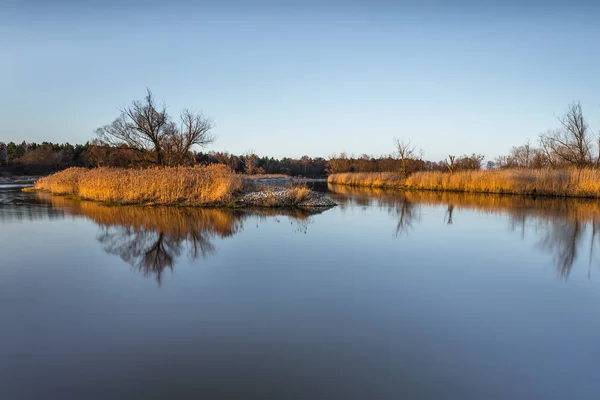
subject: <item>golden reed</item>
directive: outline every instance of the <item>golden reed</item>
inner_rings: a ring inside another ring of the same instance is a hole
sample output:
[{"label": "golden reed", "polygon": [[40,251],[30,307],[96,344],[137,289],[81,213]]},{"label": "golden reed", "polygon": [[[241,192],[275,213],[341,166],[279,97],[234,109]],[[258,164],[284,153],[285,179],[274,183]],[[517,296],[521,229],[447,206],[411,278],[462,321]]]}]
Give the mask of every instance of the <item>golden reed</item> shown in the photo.
[{"label": "golden reed", "polygon": [[380,173],[338,173],[329,175],[328,180],[328,184],[334,184],[356,186],[378,188],[400,188],[404,186],[405,179],[400,174],[392,172],[382,172]]},{"label": "golden reed", "polygon": [[328,182],[332,184],[348,185],[379,188],[395,188],[413,190],[425,190],[482,193],[501,194],[516,194],[573,197],[587,197],[596,198],[600,197],[600,170],[588,168],[582,169],[550,170],[513,169],[485,171],[460,171],[452,173],[446,172],[417,172],[404,179],[398,173],[382,173],[334,174],[329,177]]},{"label": "golden reed", "polygon": [[34,189],[45,191],[59,195],[72,195],[83,199],[121,204],[180,205],[189,206],[208,205],[231,201],[234,193],[242,188],[242,179],[228,167],[221,165],[210,165],[208,166],[180,167],[171,167],[143,169],[97,168],[96,169],[70,168],[39,180],[34,184]]}]

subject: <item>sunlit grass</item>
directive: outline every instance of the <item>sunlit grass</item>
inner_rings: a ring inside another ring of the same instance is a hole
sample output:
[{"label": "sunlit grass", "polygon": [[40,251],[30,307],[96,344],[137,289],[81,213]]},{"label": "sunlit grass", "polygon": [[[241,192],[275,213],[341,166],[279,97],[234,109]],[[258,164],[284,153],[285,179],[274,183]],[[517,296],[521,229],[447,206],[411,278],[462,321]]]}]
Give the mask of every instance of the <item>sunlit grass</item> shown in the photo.
[{"label": "sunlit grass", "polygon": [[71,168],[38,180],[35,184],[35,189],[41,190],[60,195],[71,195],[84,199],[119,204],[189,205],[194,206],[226,202],[231,200],[235,192],[242,189],[242,179],[226,166],[220,165],[209,166],[176,167],[141,169],[99,168],[90,170],[82,168]]},{"label": "sunlit grass", "polygon": [[[170,205],[191,206],[216,205],[282,207],[294,207],[311,198],[311,191],[306,184],[291,184],[284,189],[256,183],[254,179],[243,179],[226,166],[220,165],[141,169],[100,168],[95,169],[71,168],[38,180],[35,184],[34,190],[49,192],[58,195],[66,195],[85,200],[90,200],[123,205],[133,204],[154,205]],[[244,194],[249,194],[252,201],[243,201]],[[260,192],[256,196],[254,192]]]},{"label": "sunlit grass", "polygon": [[328,177],[328,183],[335,184],[379,188],[387,188],[402,187],[405,180],[401,174],[390,172],[384,172],[380,173],[343,173],[333,174]]},{"label": "sunlit grass", "polygon": [[338,184],[379,188],[399,188],[411,190],[427,190],[481,193],[538,195],[552,196],[575,197],[600,197],[600,169],[587,169],[549,170],[516,169],[483,171],[431,172],[417,172],[402,180],[401,174],[389,173],[385,174],[381,173],[335,174],[330,176],[328,182],[334,184]]}]

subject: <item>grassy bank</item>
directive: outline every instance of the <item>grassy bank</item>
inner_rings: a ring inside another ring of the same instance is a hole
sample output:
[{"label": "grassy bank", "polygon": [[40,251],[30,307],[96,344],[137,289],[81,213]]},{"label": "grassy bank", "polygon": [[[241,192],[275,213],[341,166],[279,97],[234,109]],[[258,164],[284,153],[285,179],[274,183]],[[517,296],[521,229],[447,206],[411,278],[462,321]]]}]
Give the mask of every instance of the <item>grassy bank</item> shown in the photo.
[{"label": "grassy bank", "polygon": [[226,203],[232,200],[235,193],[242,189],[241,178],[227,167],[220,165],[141,169],[101,168],[94,169],[71,168],[38,180],[34,185],[35,189],[49,192],[53,194],[74,196],[82,199],[120,204],[143,204],[195,206]]},{"label": "grassy bank", "polygon": [[400,174],[386,173],[335,174],[330,176],[328,182],[334,184],[379,188],[392,188],[412,190],[425,190],[482,193],[536,195],[570,197],[587,197],[600,198],[600,170],[593,169],[541,170],[511,169],[507,170],[443,172],[416,172],[404,180]]},{"label": "grassy bank", "polygon": [[401,174],[390,172],[384,172],[380,173],[341,173],[328,175],[328,184],[334,184],[356,186],[362,187],[385,188],[404,188],[405,180]]},{"label": "grassy bank", "polygon": [[275,188],[256,184],[255,180],[243,179],[229,168],[222,165],[142,169],[99,168],[95,169],[71,168],[40,179],[35,184],[33,190],[75,197],[81,199],[123,205],[141,204],[149,205],[206,206],[264,207],[291,207],[295,206],[312,207],[330,206],[335,204],[326,204],[326,199],[310,190],[305,184],[284,188]]}]

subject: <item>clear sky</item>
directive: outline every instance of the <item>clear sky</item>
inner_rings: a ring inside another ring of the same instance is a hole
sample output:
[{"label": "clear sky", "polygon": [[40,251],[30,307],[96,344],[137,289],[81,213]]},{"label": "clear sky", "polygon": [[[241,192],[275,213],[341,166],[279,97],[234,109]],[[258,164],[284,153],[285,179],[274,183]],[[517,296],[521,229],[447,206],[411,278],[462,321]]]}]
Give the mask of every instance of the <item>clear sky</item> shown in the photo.
[{"label": "clear sky", "polygon": [[206,149],[239,153],[250,150],[273,157],[327,156],[337,153],[382,155],[393,152],[393,137],[409,139],[431,160],[443,159],[447,154],[484,153],[489,160],[557,125],[556,119],[572,101],[580,101],[596,133],[600,128],[600,2],[594,1],[422,1],[418,2],[352,1],[326,2],[244,1],[180,2],[0,0],[0,141],[44,141],[82,143],[93,138],[95,128],[111,122],[118,114],[118,108],[143,97],[148,86],[176,117],[182,108],[200,109],[215,120],[217,141]]}]

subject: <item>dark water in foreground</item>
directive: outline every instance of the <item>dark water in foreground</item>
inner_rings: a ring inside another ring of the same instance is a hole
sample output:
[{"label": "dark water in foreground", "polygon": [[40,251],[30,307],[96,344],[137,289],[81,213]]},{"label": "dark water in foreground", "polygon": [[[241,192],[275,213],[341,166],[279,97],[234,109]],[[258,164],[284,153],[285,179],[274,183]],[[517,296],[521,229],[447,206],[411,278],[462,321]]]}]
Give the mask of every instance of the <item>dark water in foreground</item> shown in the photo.
[{"label": "dark water in foreground", "polygon": [[600,202],[425,193],[396,193],[330,188],[340,206],[318,214],[267,211],[253,212],[178,209],[114,208],[19,192],[18,187],[0,189],[0,399],[93,398],[416,399],[600,399]]}]

